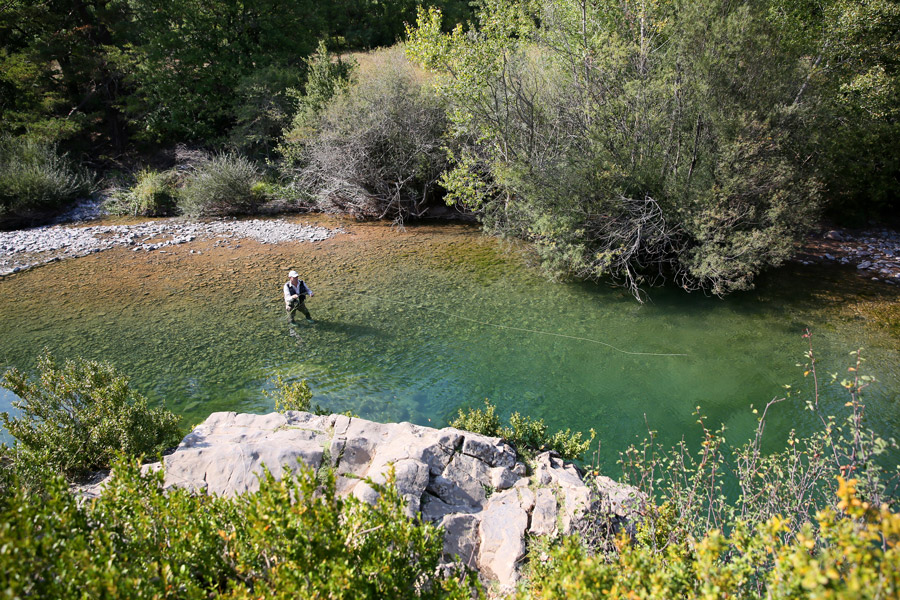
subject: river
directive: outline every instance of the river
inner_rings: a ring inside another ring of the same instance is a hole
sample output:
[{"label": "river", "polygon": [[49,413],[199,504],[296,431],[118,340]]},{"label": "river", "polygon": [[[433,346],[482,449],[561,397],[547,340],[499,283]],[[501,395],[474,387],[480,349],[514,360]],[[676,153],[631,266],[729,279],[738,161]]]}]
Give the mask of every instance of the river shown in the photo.
[{"label": "river", "polygon": [[[346,230],[325,241],[264,244],[248,239],[224,244],[200,239],[158,253],[119,248],[50,264],[0,279],[0,367],[32,368],[44,347],[60,358],[75,356],[112,361],[149,398],[183,416],[188,426],[216,411],[270,412],[273,402],[262,393],[276,376],[307,379],[318,403],[333,411],[351,410],[366,418],[444,426],[460,407],[477,406],[490,399],[505,417],[514,411],[544,419],[552,429],[598,430],[600,465],[612,471],[619,452],[654,429],[665,444],[699,437],[695,407],[715,425],[723,423],[733,441],[745,439],[756,425],[752,409],[786,393],[787,384],[794,396],[773,409],[766,436],[779,445],[790,429],[809,433],[818,422],[804,406],[811,395],[811,379],[803,377],[806,327],[811,330],[821,373],[847,374],[851,351],[862,346],[866,372],[878,378],[866,395],[868,422],[884,436],[900,434],[900,316],[897,288],[859,278],[851,267],[791,264],[762,278],[757,290],[721,299],[669,289],[651,290],[651,302],[641,305],[621,290],[602,284],[548,282],[524,245],[495,239],[466,224],[428,224],[396,228],[319,218],[318,223]],[[287,324],[280,291],[289,269],[297,269],[316,294],[307,304],[317,323]],[[821,405],[826,413],[844,415],[845,394],[824,375]],[[13,394],[0,389],[0,410],[9,410]]]}]

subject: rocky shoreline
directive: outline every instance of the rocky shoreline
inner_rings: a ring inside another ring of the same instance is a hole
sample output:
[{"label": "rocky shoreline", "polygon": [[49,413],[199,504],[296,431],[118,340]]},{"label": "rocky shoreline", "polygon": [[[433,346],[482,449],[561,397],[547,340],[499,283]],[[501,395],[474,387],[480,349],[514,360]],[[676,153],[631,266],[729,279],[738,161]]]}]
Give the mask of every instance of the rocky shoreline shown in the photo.
[{"label": "rocky shoreline", "polygon": [[125,225],[93,225],[59,224],[29,229],[0,232],[0,278],[35,267],[67,258],[74,258],[118,247],[130,247],[136,252],[166,252],[168,248],[197,240],[215,239],[217,245],[230,245],[249,238],[263,244],[294,242],[316,242],[325,240],[342,231],[325,227],[294,223],[281,218],[240,220],[224,219],[197,221],[178,218],[167,218],[144,223]]},{"label": "rocky shoreline", "polygon": [[834,263],[857,267],[860,275],[875,281],[881,281],[893,285],[900,285],[900,232],[884,229],[856,231],[832,229],[809,239],[800,250],[795,260],[802,264],[821,263]]},{"label": "rocky shoreline", "polygon": [[[547,451],[526,463],[506,441],[448,427],[439,430],[407,423],[380,423],[338,414],[320,416],[304,412],[291,411],[264,415],[215,412],[183,439],[175,451],[163,458],[163,462],[144,466],[144,471],[164,469],[164,486],[184,488],[199,493],[233,496],[256,491],[265,468],[279,478],[301,466],[334,471],[338,492],[373,504],[380,494],[370,483],[385,484],[391,471],[408,516],[440,525],[444,532],[443,555],[448,568],[461,563],[479,572],[484,582],[506,594],[516,588],[530,539],[589,531],[599,526],[617,529],[639,519],[646,500],[636,489],[599,475],[585,477],[579,469]],[[103,493],[104,480],[75,489],[81,496],[90,498]]]},{"label": "rocky shoreline", "polygon": [[[252,219],[240,220],[233,218],[198,220],[169,218],[128,225],[91,225],[92,221],[104,216],[102,202],[84,202],[58,219],[56,224],[28,229],[0,232],[0,278],[58,260],[83,256],[117,247],[132,247],[133,251],[166,252],[166,248],[198,240],[217,239],[216,244],[228,246],[238,243],[241,239],[252,239],[262,244],[292,242],[319,242],[344,231],[342,229],[293,223],[283,218]],[[799,248],[794,260],[800,264],[833,263],[857,267],[861,277],[894,285],[900,285],[900,232],[887,229],[855,230],[830,229],[809,237]]]}]

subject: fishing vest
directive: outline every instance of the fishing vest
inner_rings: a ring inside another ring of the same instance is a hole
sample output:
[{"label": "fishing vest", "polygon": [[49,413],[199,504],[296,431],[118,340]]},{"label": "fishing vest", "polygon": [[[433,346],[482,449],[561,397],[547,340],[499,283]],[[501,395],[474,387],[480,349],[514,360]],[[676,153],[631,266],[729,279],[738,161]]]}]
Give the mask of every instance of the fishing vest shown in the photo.
[{"label": "fishing vest", "polygon": [[293,295],[295,294],[299,296],[305,296],[306,294],[305,292],[306,288],[305,284],[303,280],[298,280],[298,283],[296,287],[292,286],[289,281],[285,284],[289,292],[289,295]]}]

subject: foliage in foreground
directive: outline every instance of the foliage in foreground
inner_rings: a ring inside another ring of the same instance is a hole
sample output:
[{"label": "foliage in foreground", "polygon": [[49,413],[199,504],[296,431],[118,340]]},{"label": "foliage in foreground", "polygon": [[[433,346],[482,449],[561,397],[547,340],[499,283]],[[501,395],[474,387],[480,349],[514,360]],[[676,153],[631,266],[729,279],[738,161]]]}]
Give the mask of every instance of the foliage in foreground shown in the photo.
[{"label": "foliage in foreground", "polygon": [[735,522],[729,534],[714,528],[696,537],[688,536],[673,542],[663,551],[654,551],[639,534],[637,544],[623,536],[617,539],[618,554],[615,560],[589,555],[577,540],[570,538],[545,556],[539,568],[534,570],[530,588],[519,595],[522,600],[559,598],[584,599],[601,597],[615,599],[698,598],[712,600],[722,598],[784,598],[883,599],[896,598],[900,592],[900,514],[862,502],[856,493],[856,480],[839,478],[838,510],[828,508],[817,513],[813,524],[806,522],[794,536],[784,519],[775,517],[763,522]]},{"label": "foliage in foreground", "polygon": [[536,419],[514,412],[510,417],[508,426],[502,426],[500,417],[496,415],[496,407],[486,399],[484,409],[476,408],[460,409],[456,417],[448,424],[452,427],[492,437],[500,437],[513,444],[521,455],[531,459],[535,454],[549,450],[555,451],[562,457],[569,460],[579,460],[588,450],[596,435],[592,428],[589,436],[586,440],[582,432],[573,432],[569,429],[548,434],[546,425],[542,419]]},{"label": "foliage in foreground", "polygon": [[14,137],[4,136],[0,140],[0,225],[15,224],[59,210],[77,198],[89,195],[93,187],[92,179],[86,170],[78,168],[64,155],[59,154],[55,145],[30,136]]},{"label": "foliage in foreground", "polygon": [[[849,377],[841,379],[832,374],[833,385],[839,385],[847,395],[845,419],[823,414],[819,396],[820,380],[809,331],[803,337],[810,341],[803,368],[815,388],[814,397],[806,402],[806,408],[821,424],[817,431],[803,438],[791,431],[781,450],[763,451],[764,430],[769,411],[777,404],[791,399],[791,395],[771,400],[758,416],[758,426],[754,436],[744,445],[735,448],[729,445],[723,428],[712,429],[702,414],[697,414],[702,433],[700,447],[694,450],[684,440],[670,448],[661,447],[652,431],[647,439],[622,453],[623,482],[631,484],[657,502],[661,508],[647,522],[651,527],[657,513],[669,520],[665,513],[671,513],[671,522],[660,526],[653,537],[658,550],[689,536],[700,537],[712,529],[723,529],[736,522],[762,523],[776,517],[784,519],[793,535],[805,523],[814,521],[817,511],[833,505],[832,487],[836,476],[857,479],[856,490],[865,502],[875,507],[895,500],[900,484],[900,465],[890,463],[889,457],[897,455],[898,447],[894,438],[884,439],[866,425],[863,392],[874,379],[862,373],[864,359],[860,351],[853,352],[854,361],[848,369]],[[729,492],[728,484],[738,488]]]},{"label": "foliage in foreground", "polygon": [[300,411],[307,412],[311,411],[317,414],[330,414],[318,404],[312,405],[312,392],[305,380],[287,381],[279,374],[272,382],[274,387],[271,391],[264,389],[263,394],[274,401],[274,407],[276,412],[284,413],[288,411]]},{"label": "foliage in foreground", "polygon": [[861,373],[863,359],[857,350],[847,378],[831,377],[847,393],[849,413],[844,422],[820,415],[819,381],[810,333],[806,332],[809,348],[802,366],[815,391],[806,407],[822,422],[820,430],[803,439],[791,432],[783,451],[762,452],[763,431],[771,408],[791,396],[773,399],[759,415],[756,435],[743,446],[730,448],[722,430],[709,429],[705,417],[697,415],[703,434],[698,448],[683,441],[668,449],[656,443],[654,436],[622,453],[623,481],[635,486],[646,498],[631,538],[615,537],[599,518],[583,527],[580,539],[566,539],[555,545],[536,546],[530,562],[531,588],[523,597],[620,598],[894,598],[900,589],[900,519],[895,504],[900,467],[885,459],[898,450],[895,441],[882,439],[864,424],[863,391],[874,379]]},{"label": "foliage in foreground", "polygon": [[61,366],[46,351],[38,360],[39,379],[33,381],[24,373],[14,368],[3,374],[1,385],[20,397],[12,405],[22,411],[20,416],[11,416],[7,413],[0,414],[4,426],[16,440],[14,447],[7,451],[23,481],[38,482],[42,473],[60,474],[75,479],[108,467],[118,451],[133,456],[144,454],[155,455],[180,442],[179,418],[165,408],[150,408],[147,399],[130,388],[127,378],[117,372],[111,364],[80,359],[67,361]]},{"label": "foliage in foreground", "polygon": [[230,499],[193,494],[183,489],[162,490],[162,472],[142,476],[137,462],[122,460],[114,465],[114,475],[101,498],[83,504],[76,501],[61,478],[49,479],[41,494],[16,486],[8,496],[0,496],[0,588],[10,597],[71,598],[75,597],[184,598],[190,599],[237,598],[470,598],[467,582],[440,576],[437,569],[443,540],[437,528],[406,519],[401,498],[392,485],[376,487],[382,494],[373,507],[351,496],[336,495],[334,474],[326,471],[321,478],[307,468],[278,480],[267,472],[258,492]]},{"label": "foliage in foreground", "polygon": [[[890,506],[898,478],[880,463],[894,442],[880,439],[863,424],[862,392],[873,379],[861,373],[862,357],[857,350],[847,378],[833,380],[847,391],[849,415],[844,423],[822,416],[822,431],[802,440],[791,433],[785,451],[763,454],[760,443],[769,409],[783,399],[776,399],[763,410],[755,438],[730,452],[722,431],[711,431],[700,416],[703,437],[698,450],[683,444],[664,449],[652,438],[622,455],[625,480],[647,495],[638,521],[616,538],[613,528],[583,528],[580,537],[531,540],[527,583],[518,591],[519,598],[847,598],[889,599],[900,595],[900,515]],[[382,495],[375,507],[336,493],[334,471],[305,469],[279,480],[266,472],[258,492],[235,498],[208,497],[177,489],[162,491],[162,473],[141,476],[138,463],[120,459],[114,466],[114,477],[101,498],[77,503],[59,473],[36,472],[42,485],[34,485],[12,470],[0,490],[0,588],[15,597],[129,596],[139,598],[259,598],[306,597],[365,598],[469,598],[469,583],[438,574],[442,537],[435,527],[407,520],[396,488],[374,485]],[[519,416],[503,428],[493,405],[461,413],[452,425],[492,435],[529,440],[549,440],[542,422]],[[89,395],[97,379],[71,376],[65,369],[41,369],[50,389],[64,389],[66,380],[79,382],[77,389]],[[817,389],[807,408],[819,417],[817,366],[811,343],[803,367]],[[310,401],[301,384],[277,383],[286,400]],[[588,447],[579,434],[565,433],[571,445]],[[725,488],[726,476],[738,483],[736,499]],[[42,460],[41,455],[25,453],[22,461]],[[837,502],[831,489],[838,479]]]}]

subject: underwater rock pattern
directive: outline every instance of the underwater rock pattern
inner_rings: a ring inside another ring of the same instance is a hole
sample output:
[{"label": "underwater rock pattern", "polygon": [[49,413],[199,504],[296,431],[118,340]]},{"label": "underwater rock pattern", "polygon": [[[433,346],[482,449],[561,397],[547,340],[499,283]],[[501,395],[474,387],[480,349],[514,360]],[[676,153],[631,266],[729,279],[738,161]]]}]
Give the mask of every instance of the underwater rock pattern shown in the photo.
[{"label": "underwater rock pattern", "polygon": [[[338,491],[373,503],[379,495],[365,480],[384,483],[392,467],[395,473],[395,484],[406,502],[407,514],[444,526],[444,559],[476,568],[486,581],[496,583],[503,590],[511,590],[519,578],[518,569],[525,556],[527,535],[571,534],[590,518],[602,517],[622,524],[634,517],[644,500],[636,490],[603,477],[601,487],[585,481],[576,467],[547,452],[535,457],[533,476],[517,475],[526,469],[511,446],[502,440],[451,428],[435,429],[405,422],[384,424],[342,415],[319,416],[303,412],[290,411],[284,414],[253,415],[230,412],[214,413],[190,433],[164,462],[144,466],[145,470],[165,468],[165,487],[177,486],[200,492],[230,496],[256,491],[264,467],[280,478],[303,464],[315,468],[329,467],[335,469]],[[79,491],[87,495],[102,493],[102,483]]]}]

